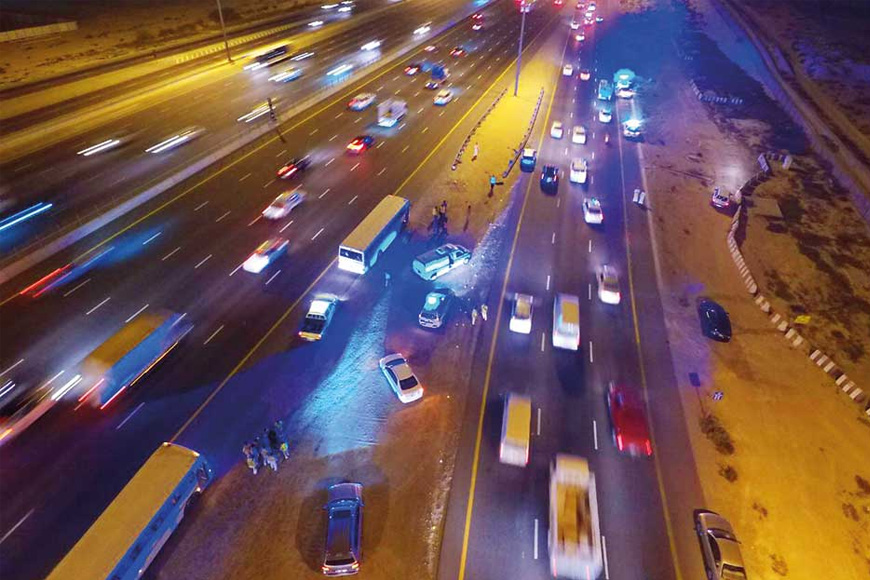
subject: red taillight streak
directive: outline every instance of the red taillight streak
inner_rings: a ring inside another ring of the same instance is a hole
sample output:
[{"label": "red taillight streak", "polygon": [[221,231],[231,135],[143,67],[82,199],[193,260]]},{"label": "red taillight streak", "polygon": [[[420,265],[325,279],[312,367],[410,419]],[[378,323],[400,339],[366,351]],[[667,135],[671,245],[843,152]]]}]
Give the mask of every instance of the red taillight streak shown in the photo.
[{"label": "red taillight streak", "polygon": [[78,399],[78,402],[81,402],[85,400],[94,390],[98,388],[100,384],[104,382],[105,379],[101,379],[96,383],[86,392]]},{"label": "red taillight streak", "polygon": [[621,435],[617,435],[616,440],[618,449],[621,451],[624,449],[624,444],[623,439]]},{"label": "red taillight streak", "polygon": [[65,272],[72,266],[70,265],[63,266],[65,267],[58,268],[32,284],[21,291],[19,295],[24,295],[55,277]]},{"label": "red taillight streak", "polygon": [[652,454],[651,440],[647,440],[645,444],[646,455],[649,456],[653,455]]}]

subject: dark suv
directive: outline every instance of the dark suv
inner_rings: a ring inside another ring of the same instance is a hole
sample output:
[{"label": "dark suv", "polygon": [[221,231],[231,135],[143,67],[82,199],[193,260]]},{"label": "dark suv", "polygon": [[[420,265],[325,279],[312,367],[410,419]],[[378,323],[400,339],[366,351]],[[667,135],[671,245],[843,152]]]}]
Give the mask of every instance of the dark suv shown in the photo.
[{"label": "dark suv", "polygon": [[328,501],[325,507],[328,516],[326,545],[322,573],[328,576],[344,576],[358,573],[361,557],[362,511],[363,506],[362,495],[362,485],[358,483],[344,483],[331,486],[328,490]]},{"label": "dark suv", "polygon": [[541,173],[540,182],[541,190],[547,193],[555,194],[557,192],[559,183],[559,172],[557,167],[553,165],[544,165]]}]

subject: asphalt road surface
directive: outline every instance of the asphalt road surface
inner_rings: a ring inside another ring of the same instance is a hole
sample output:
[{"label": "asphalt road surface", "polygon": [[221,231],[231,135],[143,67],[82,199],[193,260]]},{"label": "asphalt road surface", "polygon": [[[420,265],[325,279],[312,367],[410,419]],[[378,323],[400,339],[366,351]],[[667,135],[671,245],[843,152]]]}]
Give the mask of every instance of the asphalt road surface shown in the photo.
[{"label": "asphalt road surface", "polygon": [[[177,433],[234,369],[261,361],[245,357],[275,324],[284,319],[333,260],[339,243],[376,203],[410,176],[455,126],[471,122],[465,114],[514,57],[519,18],[507,3],[493,8],[487,29],[472,35],[469,22],[433,41],[450,66],[455,100],[443,108],[434,106],[423,75],[404,76],[404,63],[352,85],[345,93],[220,167],[182,185],[44,264],[47,271],[73,261],[80,263],[98,257],[80,277],[35,300],[20,296],[3,303],[4,336],[1,368],[21,383],[37,385],[54,379],[56,385],[73,375],[80,359],[129,320],[149,309],[164,308],[185,313],[196,325],[186,342],[139,385],[102,413],[64,399],[30,429],[3,446],[2,531],[0,553],[4,575],[25,579],[42,577],[86,529],[157,445]],[[346,100],[363,90],[406,99],[410,112],[401,126],[389,132],[374,128],[375,111],[348,112]],[[257,276],[238,268],[260,242],[278,234],[291,240],[289,253]],[[309,194],[306,203],[277,224],[259,218],[260,212],[278,193],[299,185]],[[276,181],[275,171],[287,157],[310,153],[315,163],[297,183]],[[362,132],[374,134],[377,146],[360,156],[345,155],[345,144]],[[553,14],[538,10],[525,23],[530,39]],[[237,438],[213,423],[210,432],[237,455]],[[255,374],[245,374],[229,385],[243,384],[254,397],[261,384]],[[444,53],[460,42],[470,50],[467,56],[453,60]],[[25,282],[18,280],[6,285],[4,296],[12,296]],[[239,401],[223,399],[228,414]],[[288,319],[291,323],[303,314],[299,308]],[[414,202],[414,191],[402,192]],[[88,250],[88,259],[75,259]]]},{"label": "asphalt road surface", "polygon": [[[413,31],[426,21],[433,26],[469,15],[476,6],[455,0],[444,2],[425,0],[393,6],[382,16],[360,12],[335,25],[348,29],[323,28],[312,45],[303,45],[290,37],[291,54],[314,54],[299,61],[288,60],[271,67],[253,71],[242,69],[251,60],[239,59],[232,65],[218,63],[200,67],[196,72],[186,70],[172,78],[154,79],[149,87],[123,85],[100,93],[98,103],[77,103],[78,111],[58,110],[55,115],[80,115],[83,120],[81,133],[58,139],[46,138],[39,152],[0,165],[1,185],[11,202],[3,210],[3,218],[40,202],[54,204],[49,211],[0,231],[0,254],[10,255],[31,247],[41,236],[84,219],[98,209],[104,211],[171,176],[187,165],[270,121],[267,114],[249,123],[236,121],[271,97],[278,111],[290,109],[295,103],[354,73],[330,77],[327,72],[348,63],[357,69],[410,42],[427,42],[426,35],[415,37]],[[148,148],[193,125],[206,131],[198,138],[178,148],[158,154],[146,153]],[[123,141],[118,147],[86,158],[76,153],[111,138]],[[301,69],[304,75],[292,82],[276,83],[268,79],[291,66]],[[52,121],[26,114],[23,122],[29,126]],[[382,44],[378,50],[361,51],[362,44],[378,39]],[[90,121],[93,107],[103,107],[105,118]],[[460,44],[475,38],[466,33],[455,40]]]}]

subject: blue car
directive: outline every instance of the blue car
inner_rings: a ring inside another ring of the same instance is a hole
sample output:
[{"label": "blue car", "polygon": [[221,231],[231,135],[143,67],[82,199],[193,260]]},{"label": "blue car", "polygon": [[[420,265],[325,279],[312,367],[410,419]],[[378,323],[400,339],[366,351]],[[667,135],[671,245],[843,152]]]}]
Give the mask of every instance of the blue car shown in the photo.
[{"label": "blue car", "polygon": [[532,148],[525,148],[520,159],[520,168],[522,172],[531,173],[535,170],[537,155],[536,150]]}]

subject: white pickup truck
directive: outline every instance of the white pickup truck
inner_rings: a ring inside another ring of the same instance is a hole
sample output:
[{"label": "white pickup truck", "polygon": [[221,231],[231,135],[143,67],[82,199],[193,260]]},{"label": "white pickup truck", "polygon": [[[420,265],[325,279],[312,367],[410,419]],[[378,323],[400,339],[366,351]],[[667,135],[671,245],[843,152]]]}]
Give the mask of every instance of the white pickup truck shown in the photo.
[{"label": "white pickup truck", "polygon": [[551,572],[554,577],[582,580],[599,578],[603,567],[595,478],[589,469],[588,463],[584,458],[558,453],[551,466],[550,493],[549,549]]}]

